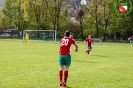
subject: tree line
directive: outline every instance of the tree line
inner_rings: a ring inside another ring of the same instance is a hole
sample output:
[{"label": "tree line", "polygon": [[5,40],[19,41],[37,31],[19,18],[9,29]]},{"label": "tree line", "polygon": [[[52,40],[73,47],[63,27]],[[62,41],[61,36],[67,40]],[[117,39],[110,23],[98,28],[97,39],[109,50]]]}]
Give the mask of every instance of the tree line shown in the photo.
[{"label": "tree line", "polygon": [[[133,0],[87,0],[87,5],[85,6],[81,6],[80,3],[81,0],[6,0],[6,1],[3,8],[0,8],[0,31],[4,30],[4,29],[9,27],[13,27],[19,30],[19,31],[26,30],[57,30],[60,38],[61,36],[62,38],[64,30],[68,29],[72,31],[74,37],[78,38],[83,39],[89,34],[90,34],[94,37],[99,37],[105,40],[112,39],[116,39],[116,40],[121,38],[126,40],[128,37],[133,35],[133,10],[132,8],[133,4]],[[130,9],[130,13],[126,15],[120,15],[121,13],[117,10],[119,10],[118,5],[119,2],[127,2],[128,12]],[[76,18],[72,21],[71,19],[72,17]]]}]

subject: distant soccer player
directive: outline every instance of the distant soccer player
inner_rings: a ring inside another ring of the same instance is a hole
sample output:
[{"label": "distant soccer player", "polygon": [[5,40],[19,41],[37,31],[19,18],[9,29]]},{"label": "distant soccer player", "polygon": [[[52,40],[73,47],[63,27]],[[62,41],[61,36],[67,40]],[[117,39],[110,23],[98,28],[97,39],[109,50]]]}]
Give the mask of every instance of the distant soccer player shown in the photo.
[{"label": "distant soccer player", "polygon": [[91,35],[88,35],[88,38],[85,39],[86,45],[88,49],[87,48],[86,52],[88,55],[92,49],[92,46],[91,46],[93,42],[92,37],[91,39]]},{"label": "distant soccer player", "polygon": [[27,32],[25,37],[26,41],[26,45],[28,45],[29,35]]},{"label": "distant soccer player", "polygon": [[[75,52],[79,51],[78,50],[78,45],[77,45],[75,40],[73,39],[69,30],[68,30],[66,31],[65,32],[65,36],[60,40],[60,44],[59,57],[58,61],[59,63],[59,74],[60,86],[66,86],[66,84],[68,76],[68,70],[71,63],[71,59],[70,48],[72,44],[74,44],[76,48],[75,47]],[[64,80],[62,80],[63,78],[64,77]],[[64,72],[64,75],[63,74]]]}]

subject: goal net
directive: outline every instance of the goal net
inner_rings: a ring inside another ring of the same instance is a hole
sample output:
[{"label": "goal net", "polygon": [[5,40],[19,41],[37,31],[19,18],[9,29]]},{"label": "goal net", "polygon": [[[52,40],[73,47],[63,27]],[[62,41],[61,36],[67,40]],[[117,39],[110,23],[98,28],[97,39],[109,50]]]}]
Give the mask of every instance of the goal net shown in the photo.
[{"label": "goal net", "polygon": [[23,30],[23,42],[25,40],[25,36],[27,32],[29,35],[29,40],[40,41],[52,41],[56,42],[57,34],[56,30]]}]

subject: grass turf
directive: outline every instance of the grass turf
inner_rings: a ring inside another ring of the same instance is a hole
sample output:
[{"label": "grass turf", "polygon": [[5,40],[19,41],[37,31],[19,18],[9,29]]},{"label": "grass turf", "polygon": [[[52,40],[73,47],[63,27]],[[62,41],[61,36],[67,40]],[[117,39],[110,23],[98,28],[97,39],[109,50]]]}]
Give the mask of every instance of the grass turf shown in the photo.
[{"label": "grass turf", "polygon": [[[60,88],[59,86],[58,71],[58,57],[59,43],[49,42],[31,42],[27,45],[21,41],[19,40],[0,40],[0,88]],[[88,56],[85,52],[86,48],[87,49],[84,43],[82,42],[78,42],[79,48],[79,52],[77,53],[74,52],[74,46],[72,46],[72,62],[69,70],[68,83],[67,81],[68,88],[133,88],[133,46],[128,43],[104,43],[104,42],[100,44],[96,43],[97,44],[92,45],[92,50]]]}]

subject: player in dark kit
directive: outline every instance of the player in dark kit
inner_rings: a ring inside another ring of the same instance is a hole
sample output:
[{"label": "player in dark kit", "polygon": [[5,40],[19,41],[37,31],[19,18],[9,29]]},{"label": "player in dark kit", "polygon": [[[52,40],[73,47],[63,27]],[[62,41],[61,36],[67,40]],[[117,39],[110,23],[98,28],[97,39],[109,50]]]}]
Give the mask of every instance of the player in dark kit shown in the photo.
[{"label": "player in dark kit", "polygon": [[[78,50],[78,45],[77,45],[75,40],[70,36],[71,34],[69,30],[68,30],[66,31],[65,32],[65,36],[60,40],[60,44],[59,57],[58,61],[60,66],[59,67],[59,74],[60,86],[66,86],[66,84],[68,76],[68,70],[71,63],[71,59],[70,48],[72,44],[74,44],[76,48],[75,47],[75,52],[79,51]],[[64,80],[61,79],[64,77]],[[64,76],[63,74],[64,72]]]},{"label": "player in dark kit", "polygon": [[92,37],[91,39],[91,35],[88,35],[88,38],[85,39],[86,45],[88,49],[87,48],[86,52],[88,55],[92,49],[92,46],[91,46],[93,42]]}]

